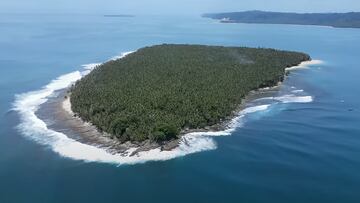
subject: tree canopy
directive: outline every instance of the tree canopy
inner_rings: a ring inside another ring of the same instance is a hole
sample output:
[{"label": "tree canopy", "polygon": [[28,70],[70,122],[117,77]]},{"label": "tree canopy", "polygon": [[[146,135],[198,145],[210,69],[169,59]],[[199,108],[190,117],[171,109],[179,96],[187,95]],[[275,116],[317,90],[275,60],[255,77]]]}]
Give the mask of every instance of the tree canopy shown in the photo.
[{"label": "tree canopy", "polygon": [[245,11],[243,12],[215,13],[211,14],[204,14],[203,17],[207,17],[215,19],[226,19],[221,22],[246,23],[250,23],[273,24],[288,24],[309,25],[313,25],[330,26],[342,28],[360,28],[360,12],[338,13],[292,13],[276,12],[254,11]]},{"label": "tree canopy", "polygon": [[241,100],[252,90],[267,86],[273,86],[284,79],[285,68],[295,65],[310,58],[307,54],[295,52],[282,51],[270,49],[192,45],[170,45],[166,44],[143,48],[121,59],[107,62],[97,67],[89,74],[76,83],[71,90],[71,102],[73,111],[83,119],[92,123],[101,131],[109,133],[122,141],[141,141],[149,139],[156,141],[168,140],[177,137],[180,131],[185,128],[194,129],[212,125],[231,115],[236,108],[241,104]]}]

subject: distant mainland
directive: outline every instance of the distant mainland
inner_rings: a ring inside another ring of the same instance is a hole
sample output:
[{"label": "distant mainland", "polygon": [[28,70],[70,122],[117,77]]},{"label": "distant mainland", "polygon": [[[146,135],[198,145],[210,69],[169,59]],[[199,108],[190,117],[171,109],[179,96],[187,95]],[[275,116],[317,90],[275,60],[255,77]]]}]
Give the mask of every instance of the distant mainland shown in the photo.
[{"label": "distant mainland", "polygon": [[125,18],[132,17],[136,17],[134,15],[122,14],[106,14],[108,15],[104,15],[104,17],[120,17],[121,19],[121,17]]},{"label": "distant mainland", "polygon": [[274,12],[260,11],[256,10],[254,11],[233,12],[221,13],[212,13],[204,14],[203,17],[205,17],[219,20],[223,23],[243,23],[266,24],[283,24],[306,25],[311,25],[330,26],[340,28],[360,28],[360,12],[338,13],[296,13],[278,12]]}]

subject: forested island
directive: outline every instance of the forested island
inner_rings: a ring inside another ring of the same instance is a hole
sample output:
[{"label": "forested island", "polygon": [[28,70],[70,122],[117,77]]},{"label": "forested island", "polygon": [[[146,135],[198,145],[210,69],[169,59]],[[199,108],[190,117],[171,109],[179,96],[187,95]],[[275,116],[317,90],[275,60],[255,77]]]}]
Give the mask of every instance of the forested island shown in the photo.
[{"label": "forested island", "polygon": [[121,59],[110,61],[99,66],[71,87],[69,96],[73,112],[85,121],[90,122],[97,127],[99,131],[107,133],[121,142],[132,141],[140,142],[147,140],[158,142],[177,139],[184,130],[199,129],[204,129],[219,123],[234,115],[234,111],[238,108],[244,98],[250,91],[264,87],[275,86],[285,78],[285,68],[297,65],[304,61],[310,60],[310,56],[304,53],[258,48],[232,47],[192,45],[175,45],[166,44],[143,48]]},{"label": "forested island", "polygon": [[360,28],[360,12],[338,13],[292,13],[276,12],[254,11],[246,11],[242,12],[216,13],[206,14],[202,16],[208,18],[217,19],[224,23],[248,23],[271,24],[287,24],[308,25],[312,25],[329,26],[341,28]]},{"label": "forested island", "polygon": [[111,17],[116,18],[125,18],[136,17],[134,15],[122,14],[106,14],[108,15],[104,15],[104,17],[108,17],[113,18]]}]

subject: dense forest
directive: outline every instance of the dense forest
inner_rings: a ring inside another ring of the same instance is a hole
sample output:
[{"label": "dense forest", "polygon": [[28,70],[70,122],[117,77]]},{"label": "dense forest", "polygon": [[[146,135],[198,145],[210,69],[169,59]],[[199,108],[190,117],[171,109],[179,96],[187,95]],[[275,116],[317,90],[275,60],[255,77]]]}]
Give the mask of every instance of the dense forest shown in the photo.
[{"label": "dense forest", "polygon": [[250,23],[273,24],[287,24],[310,25],[318,25],[338,27],[349,28],[360,28],[360,12],[340,13],[289,13],[275,12],[253,11],[247,11],[243,12],[220,13],[208,14],[204,14],[203,17],[205,17],[222,20],[222,22],[245,23]]},{"label": "dense forest", "polygon": [[203,128],[217,123],[231,114],[239,105],[244,97],[252,90],[262,87],[275,85],[284,79],[285,68],[295,65],[310,58],[307,54],[270,49],[192,45],[170,45],[166,44],[143,48],[121,59],[110,61],[97,67],[89,74],[75,84],[71,89],[71,101],[73,111],[83,119],[92,123],[101,131],[109,133],[122,141],[141,141],[149,139],[156,141],[168,140],[177,137],[182,129],[188,128],[192,129]]}]

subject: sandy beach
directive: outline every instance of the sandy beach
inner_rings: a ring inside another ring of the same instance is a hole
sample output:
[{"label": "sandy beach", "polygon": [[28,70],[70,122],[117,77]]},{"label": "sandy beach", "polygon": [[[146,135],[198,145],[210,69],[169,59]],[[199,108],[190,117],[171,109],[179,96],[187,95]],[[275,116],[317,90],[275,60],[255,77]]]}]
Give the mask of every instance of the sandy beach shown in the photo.
[{"label": "sandy beach", "polygon": [[[52,98],[41,107],[38,112],[39,116],[46,120],[52,120],[48,127],[56,131],[61,132],[73,139],[82,143],[101,148],[112,154],[119,154],[123,156],[132,156],[138,154],[138,153],[155,149],[160,149],[160,151],[170,151],[175,149],[179,146],[180,142],[187,143],[185,135],[195,133],[215,133],[221,131],[225,131],[230,128],[233,121],[246,106],[246,104],[260,98],[274,96],[281,85],[281,81],[277,86],[264,88],[252,91],[248,95],[233,113],[233,115],[226,118],[219,123],[213,126],[208,126],[201,129],[183,129],[178,139],[160,143],[159,143],[148,140],[141,142],[121,142],[114,137],[104,132],[100,132],[95,126],[90,123],[84,121],[75,115],[71,108],[70,95],[66,89],[60,91],[56,96]],[[317,64],[321,61],[307,61],[303,62],[297,66],[287,68],[286,71],[291,71],[300,68],[305,68],[309,65]]]}]

